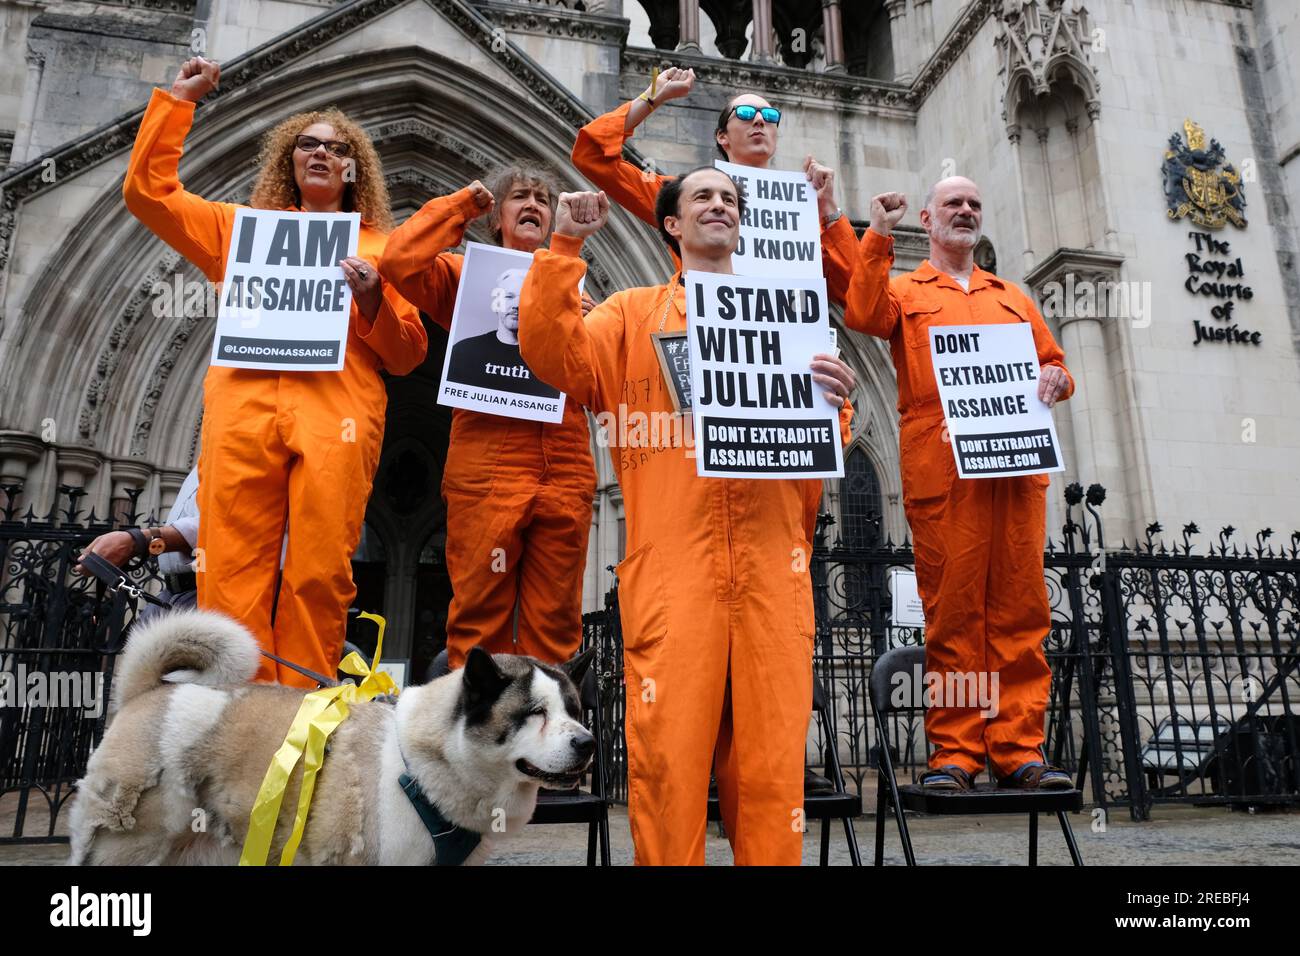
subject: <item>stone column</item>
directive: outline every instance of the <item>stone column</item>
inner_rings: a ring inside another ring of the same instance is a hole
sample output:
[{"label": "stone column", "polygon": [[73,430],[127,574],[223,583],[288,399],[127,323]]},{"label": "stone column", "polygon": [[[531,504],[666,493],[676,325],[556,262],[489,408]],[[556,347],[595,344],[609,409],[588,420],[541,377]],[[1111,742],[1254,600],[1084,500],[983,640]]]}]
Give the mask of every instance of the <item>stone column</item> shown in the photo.
[{"label": "stone column", "polygon": [[699,32],[699,0],[679,0],[679,42],[676,50],[697,53],[701,52]]},{"label": "stone column", "polygon": [[0,431],[0,512],[9,507],[8,495],[1,486],[20,486],[23,490],[15,494],[15,509],[17,500],[31,501],[36,490],[27,486],[31,467],[43,458],[47,446],[38,437],[19,431]]},{"label": "stone column", "polygon": [[21,165],[30,159],[29,153],[34,155],[31,145],[31,140],[36,118],[36,110],[45,61],[44,55],[29,48],[26,56],[27,74],[23,89],[18,121],[10,157],[10,166]]},{"label": "stone column", "polygon": [[846,73],[841,11],[841,0],[823,0],[823,19],[825,54],[825,72],[830,73]]},{"label": "stone column", "polygon": [[[110,462],[111,486],[109,506],[109,517],[116,522],[127,522],[130,517],[130,498],[127,492],[131,489],[140,489],[141,495],[137,497],[138,520],[143,521],[149,517],[147,502],[143,495],[152,474],[152,468],[140,459],[114,459]],[[161,522],[162,515],[154,515],[156,519]]]},{"label": "stone column", "polygon": [[886,0],[885,7],[890,19],[891,45],[893,49],[895,81],[909,84],[914,77],[913,51],[906,5],[906,0]]},{"label": "stone column", "polygon": [[773,28],[772,23],[771,0],[753,0],[753,27],[751,60],[760,63],[770,63],[774,62],[772,35]]}]

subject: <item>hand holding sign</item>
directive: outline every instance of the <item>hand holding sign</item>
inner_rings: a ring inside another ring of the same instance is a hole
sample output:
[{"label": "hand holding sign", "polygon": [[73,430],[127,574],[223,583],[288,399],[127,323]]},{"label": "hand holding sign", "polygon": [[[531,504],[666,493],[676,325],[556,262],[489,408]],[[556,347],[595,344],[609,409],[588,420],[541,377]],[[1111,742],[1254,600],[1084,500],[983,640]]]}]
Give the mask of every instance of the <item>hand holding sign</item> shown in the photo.
[{"label": "hand holding sign", "polygon": [[351,255],[341,260],[340,265],[353,293],[353,299],[362,315],[371,322],[375,320],[382,302],[382,281],[376,268],[365,260]]},{"label": "hand holding sign", "polygon": [[1068,388],[1069,378],[1066,372],[1058,366],[1047,365],[1040,368],[1040,381],[1038,391],[1038,396],[1049,408],[1054,406],[1057,400]]},{"label": "hand holding sign", "polygon": [[172,95],[179,99],[196,103],[204,96],[218,88],[221,67],[216,62],[200,57],[195,57],[183,63],[174,81],[171,90]]},{"label": "hand holding sign", "polygon": [[828,402],[837,408],[842,407],[856,385],[856,376],[852,369],[837,356],[819,353],[813,356],[813,360],[810,366],[814,373],[813,381],[829,391],[823,392]]},{"label": "hand holding sign", "polygon": [[876,195],[871,201],[870,228],[879,235],[888,237],[892,233],[892,229],[900,222],[908,207],[906,197],[900,192],[889,192]]},{"label": "hand holding sign", "polygon": [[835,214],[839,208],[834,197],[834,170],[817,162],[810,153],[805,159],[803,166],[804,172],[816,192],[817,196],[819,215],[823,220]]},{"label": "hand holding sign", "polygon": [[604,225],[609,213],[609,202],[605,192],[587,192],[561,193],[558,202],[555,231],[557,234],[584,239],[595,233]]}]

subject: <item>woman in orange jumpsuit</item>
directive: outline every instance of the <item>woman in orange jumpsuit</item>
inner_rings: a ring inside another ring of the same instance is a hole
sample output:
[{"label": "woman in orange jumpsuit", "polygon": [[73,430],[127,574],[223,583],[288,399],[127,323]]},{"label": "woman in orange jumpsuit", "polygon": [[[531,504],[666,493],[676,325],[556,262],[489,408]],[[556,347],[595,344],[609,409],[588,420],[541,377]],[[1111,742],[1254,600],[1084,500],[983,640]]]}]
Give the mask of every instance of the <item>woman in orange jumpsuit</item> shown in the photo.
[{"label": "woman in orange jumpsuit", "polygon": [[[623,208],[655,228],[655,202],[661,186],[670,177],[636,167],[622,158],[624,144],[653,110],[668,100],[684,97],[691,91],[695,80],[693,69],[667,68],[641,95],[580,128],[571,156],[574,166]],[[803,168],[817,193],[822,229],[822,256],[828,294],[832,301],[843,306],[857,257],[857,242],[852,226],[834,200],[834,172],[807,155]],[[775,155],[779,114],[775,123],[764,118],[764,112],[774,109],[767,100],[754,94],[741,94],[731,99],[719,115],[715,136],[719,157],[740,165],[767,168]],[[737,115],[737,107],[755,107],[753,118],[743,119]]]},{"label": "woman in orange jumpsuit", "polygon": [[[470,648],[478,645],[493,653],[523,653],[551,663],[571,659],[581,643],[581,601],[595,483],[588,426],[580,402],[568,396],[560,423],[541,423],[455,408],[442,490],[447,509],[446,559],[453,590],[447,625],[448,665],[461,667]],[[380,266],[384,278],[444,329],[450,329],[464,257],[446,250],[460,245],[470,221],[491,213],[491,231],[503,247],[532,253],[547,241],[559,188],[551,172],[523,165],[504,168],[492,177],[487,188],[478,181],[452,195],[432,199],[391,235]],[[518,642],[513,634],[518,607]]]},{"label": "woman in orange jumpsuit", "polygon": [[[340,261],[354,298],[343,370],[291,373],[210,366],[205,379],[199,471],[199,528],[196,564],[199,606],[226,613],[247,626],[266,650],[320,674],[334,674],[343,644],[347,610],[355,595],[350,563],[359,538],[383,437],[387,396],[380,370],[406,375],[423,361],[428,342],[416,310],[380,281],[377,266],[391,221],[380,161],[364,131],[334,110],[293,116],[272,130],[263,142],[260,173],[249,204],[254,207],[322,212],[357,211],[363,218],[357,255]],[[222,281],[237,205],[208,201],[182,189],[177,169],[198,99],[218,86],[219,67],[196,57],[181,67],[170,93],[155,88],[138,133],[124,184],[125,203],[133,214],[216,283]],[[312,687],[314,681],[265,659],[257,680]],[[289,533],[274,627],[271,615],[286,519]]]},{"label": "woman in orange jumpsuit", "polygon": [[958,479],[930,354],[929,328],[934,325],[966,325],[1026,322],[1031,328],[1040,367],[1038,397],[1049,405],[1069,398],[1074,387],[1061,350],[1031,300],[1017,286],[973,265],[973,249],[980,235],[982,204],[978,188],[968,179],[954,176],[935,185],[920,218],[930,238],[930,256],[916,271],[888,280],[893,248],[892,229],[907,208],[900,193],[873,198],[870,229],[864,234],[844,322],[850,329],[889,340],[899,388],[900,450],[905,510],[913,536],[918,588],[924,605],[927,672],[984,676],[997,701],[990,715],[977,702],[946,700],[926,710],[926,733],[936,748],[921,782],[935,789],[969,789],[988,760],[1003,786],[1055,788],[1072,786],[1068,774],[1043,763],[1044,720],[1052,676],[1042,648],[1051,621],[1043,570],[1047,474]]},{"label": "woman in orange jumpsuit", "polygon": [[[810,575],[811,537],[822,481],[699,478],[691,450],[663,430],[634,468],[613,455],[627,513],[627,556],[617,567],[625,662],[629,813],[638,864],[703,864],[710,768],[716,771],[721,808],[737,864],[799,864],[802,855],[804,746],[810,710],[814,622]],[[604,194],[561,195],[556,233],[548,250],[537,250],[522,293],[520,335],[523,356],[540,376],[596,412],[614,419],[673,414],[650,333],[686,329],[685,292],[678,274],[669,285],[623,290],[582,317],[576,285],[587,267],[579,255],[583,239],[601,226],[609,207]],[[742,205],[731,178],[705,166],[665,185],[663,230],[687,269],[730,274]],[[854,383],[848,365],[821,354],[813,362],[814,379],[841,409]],[[642,443],[615,434],[614,446]],[[620,403],[631,403],[626,416],[618,416]]]}]

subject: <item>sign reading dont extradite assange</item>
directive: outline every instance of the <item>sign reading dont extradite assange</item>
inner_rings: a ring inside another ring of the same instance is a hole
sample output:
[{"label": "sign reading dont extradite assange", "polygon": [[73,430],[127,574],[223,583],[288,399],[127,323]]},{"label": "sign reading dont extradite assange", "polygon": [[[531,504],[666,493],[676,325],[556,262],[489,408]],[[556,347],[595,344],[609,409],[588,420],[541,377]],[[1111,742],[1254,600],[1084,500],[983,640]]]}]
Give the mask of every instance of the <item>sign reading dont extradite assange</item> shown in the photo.
[{"label": "sign reading dont extradite assange", "polygon": [[356,213],[309,213],[241,208],[236,211],[218,314],[211,363],[218,366],[284,371],[337,371],[343,368],[351,313],[352,291],[338,262],[357,253],[361,217]]},{"label": "sign reading dont extradite assange", "polygon": [[784,279],[688,272],[685,276],[697,474],[705,477],[788,478],[838,477],[844,474],[838,412],[812,377],[812,356],[827,352],[830,338],[825,279]]},{"label": "sign reading dont extradite assange", "polygon": [[1064,470],[1060,447],[1049,407],[1038,398],[1039,366],[1031,328],[1026,322],[973,326],[930,326],[929,333],[934,371],[960,478],[1026,475]]}]

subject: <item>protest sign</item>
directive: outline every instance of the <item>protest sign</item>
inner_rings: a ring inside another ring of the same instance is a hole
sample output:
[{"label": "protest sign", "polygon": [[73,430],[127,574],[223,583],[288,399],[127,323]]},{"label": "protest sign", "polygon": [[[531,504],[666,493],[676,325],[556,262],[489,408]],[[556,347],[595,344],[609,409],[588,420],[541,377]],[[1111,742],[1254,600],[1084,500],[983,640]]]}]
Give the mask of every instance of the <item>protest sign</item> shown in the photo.
[{"label": "protest sign", "polygon": [[837,409],[826,400],[823,388],[813,381],[810,364],[814,355],[824,353],[830,338],[825,279],[777,279],[690,272],[685,275],[697,473],[702,476],[762,478],[835,477],[844,473]]},{"label": "protest sign", "polygon": [[1038,398],[1039,364],[1029,323],[1013,323],[971,326],[930,326],[929,333],[934,371],[960,478],[1024,475],[1064,470],[1051,410]]},{"label": "protest sign", "polygon": [[506,417],[553,423],[562,421],[565,395],[536,378],[520,355],[518,343],[519,299],[526,274],[534,259],[531,254],[470,241],[466,247],[437,402],[441,404]]},{"label": "protest sign", "polygon": [[732,260],[734,271],[740,275],[789,278],[823,278],[820,233],[820,221],[815,191],[804,173],[762,169],[716,160],[715,167],[729,174],[745,194],[746,208],[740,224],[739,242]]},{"label": "protest sign", "polygon": [[654,332],[651,336],[664,380],[668,387],[669,395],[675,411],[681,412],[690,410],[691,404],[691,378],[687,332]]},{"label": "protest sign", "polygon": [[353,293],[338,262],[357,253],[361,217],[356,213],[307,213],[241,208],[236,212],[218,314],[211,363],[218,366],[285,371],[337,371],[343,369]]}]

